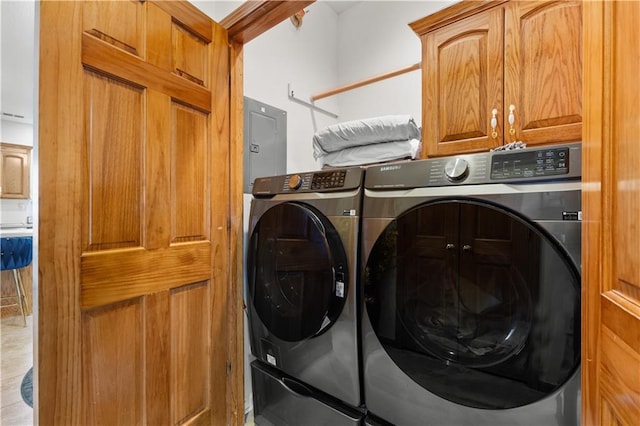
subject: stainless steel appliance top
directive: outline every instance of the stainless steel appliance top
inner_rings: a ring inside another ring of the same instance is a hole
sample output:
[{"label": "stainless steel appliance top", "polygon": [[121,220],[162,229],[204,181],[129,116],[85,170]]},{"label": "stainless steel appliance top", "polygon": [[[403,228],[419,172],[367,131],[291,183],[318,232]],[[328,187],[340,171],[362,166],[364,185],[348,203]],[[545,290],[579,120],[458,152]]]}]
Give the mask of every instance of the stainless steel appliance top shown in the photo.
[{"label": "stainless steel appliance top", "polygon": [[374,166],[367,168],[365,180],[365,188],[378,190],[391,189],[484,184],[565,180],[570,179],[579,180],[581,176],[581,142],[569,144],[472,154]]}]

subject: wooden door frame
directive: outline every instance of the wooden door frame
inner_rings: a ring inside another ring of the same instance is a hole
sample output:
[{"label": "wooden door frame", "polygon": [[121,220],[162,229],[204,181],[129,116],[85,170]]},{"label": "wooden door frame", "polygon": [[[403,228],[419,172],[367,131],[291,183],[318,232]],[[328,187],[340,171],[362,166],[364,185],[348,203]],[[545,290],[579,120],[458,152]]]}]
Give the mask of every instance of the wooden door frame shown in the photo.
[{"label": "wooden door frame", "polygon": [[244,425],[244,371],[243,284],[243,135],[243,56],[242,45],[230,40],[230,130],[229,171],[230,175],[229,202],[230,221],[229,225],[230,265],[228,297],[228,307],[229,319],[227,336],[229,336],[228,349],[228,360],[237,360],[241,361],[228,364],[228,377],[231,383],[227,387],[227,402],[226,406],[228,423],[234,425]]},{"label": "wooden door frame", "polygon": [[606,130],[602,118],[611,113],[602,109],[610,107],[605,101],[605,94],[610,88],[605,86],[605,69],[602,65],[605,53],[603,17],[604,4],[600,2],[584,4],[583,16],[584,33],[583,37],[584,51],[589,51],[584,60],[584,71],[583,102],[584,106],[583,145],[583,183],[587,186],[583,191],[583,207],[584,217],[582,225],[583,240],[582,271],[582,395],[581,403],[582,419],[583,424],[596,424],[601,417],[598,410],[600,397],[598,387],[598,374],[601,314],[599,306],[603,273],[602,268],[608,268],[610,263],[600,261],[606,258],[601,240],[603,224],[610,223],[611,217],[605,219],[602,205],[603,189],[610,193],[609,188],[601,188],[603,181],[611,181],[603,176],[603,172],[609,172],[611,167],[603,168],[603,164],[610,162],[610,153],[602,143],[602,136]]}]

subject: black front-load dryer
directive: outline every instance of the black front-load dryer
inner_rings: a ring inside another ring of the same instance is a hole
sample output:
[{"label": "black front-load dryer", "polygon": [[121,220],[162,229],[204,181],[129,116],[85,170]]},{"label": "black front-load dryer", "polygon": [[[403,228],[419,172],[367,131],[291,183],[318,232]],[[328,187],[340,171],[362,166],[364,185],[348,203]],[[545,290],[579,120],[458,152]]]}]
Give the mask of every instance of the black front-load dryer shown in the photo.
[{"label": "black front-load dryer", "polygon": [[359,167],[261,178],[255,179],[248,231],[247,264],[247,305],[252,353],[262,362],[278,369],[305,385],[321,391],[353,407],[359,407],[361,403],[356,279],[360,212],[364,170]]},{"label": "black front-load dryer", "polygon": [[365,401],[369,414],[398,425],[578,425],[580,405],[580,345],[581,147],[577,144],[478,154],[369,167],[365,181],[362,228],[363,301],[365,305],[362,322],[363,354],[363,374]]}]

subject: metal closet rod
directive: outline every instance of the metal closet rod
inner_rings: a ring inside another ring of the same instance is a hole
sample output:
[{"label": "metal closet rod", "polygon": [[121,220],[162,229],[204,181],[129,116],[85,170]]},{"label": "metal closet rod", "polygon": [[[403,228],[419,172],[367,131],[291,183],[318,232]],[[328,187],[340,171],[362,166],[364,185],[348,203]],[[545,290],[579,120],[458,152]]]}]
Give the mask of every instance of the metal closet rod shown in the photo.
[{"label": "metal closet rod", "polygon": [[327,97],[347,91],[366,85],[403,74],[409,72],[421,69],[421,62],[415,64],[379,75],[361,80],[360,81],[344,85],[334,89],[316,94],[311,96],[311,101],[315,101]]}]

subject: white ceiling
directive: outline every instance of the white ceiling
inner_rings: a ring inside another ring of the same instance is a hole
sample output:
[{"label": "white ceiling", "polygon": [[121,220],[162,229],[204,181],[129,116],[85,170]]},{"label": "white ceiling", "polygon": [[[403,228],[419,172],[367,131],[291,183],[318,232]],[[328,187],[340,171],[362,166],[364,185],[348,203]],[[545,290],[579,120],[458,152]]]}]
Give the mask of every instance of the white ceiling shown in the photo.
[{"label": "white ceiling", "polygon": [[[2,119],[29,124],[33,124],[34,104],[34,96],[33,89],[35,81],[34,72],[35,55],[34,46],[34,37],[35,5],[33,0],[0,0],[1,29],[0,33],[1,45],[0,71],[1,79],[1,88],[0,103]],[[331,7],[337,15],[363,1],[323,0],[319,0]]]},{"label": "white ceiling", "polygon": [[329,5],[333,9],[336,14],[340,14],[346,10],[363,1],[334,0],[317,0],[323,2]]}]

